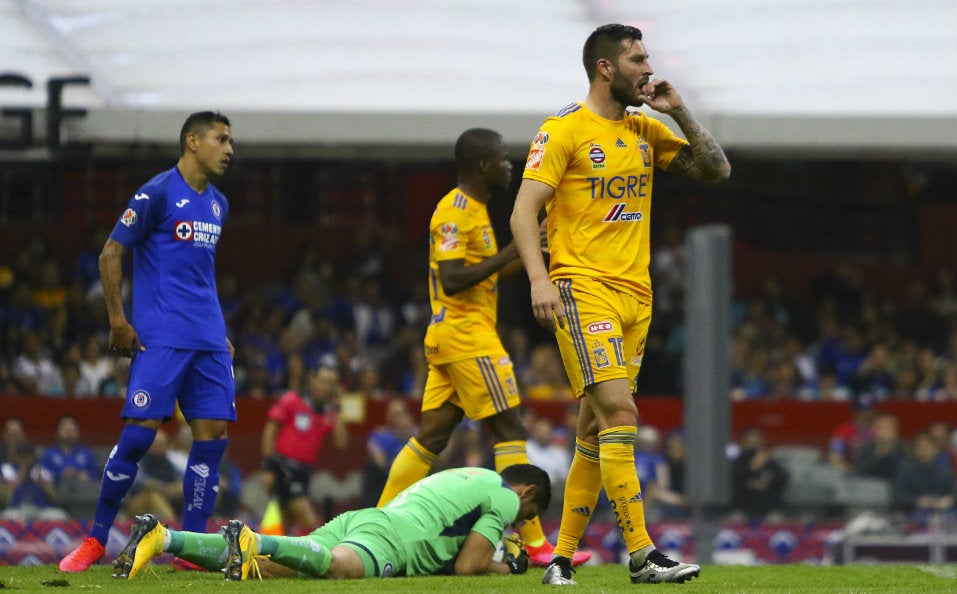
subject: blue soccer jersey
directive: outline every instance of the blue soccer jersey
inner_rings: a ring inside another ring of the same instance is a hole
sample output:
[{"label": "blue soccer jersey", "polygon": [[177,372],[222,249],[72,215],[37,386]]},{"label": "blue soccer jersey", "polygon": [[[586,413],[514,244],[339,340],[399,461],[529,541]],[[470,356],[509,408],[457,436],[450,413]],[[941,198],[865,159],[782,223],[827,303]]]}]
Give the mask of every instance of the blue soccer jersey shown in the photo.
[{"label": "blue soccer jersey", "polygon": [[132,323],[144,347],[165,346],[189,350],[227,351],[225,324],[217,294],[214,264],[216,248],[228,210],[228,203],[222,193],[210,183],[201,194],[192,189],[175,167],[156,176],[138,190],[115,226],[110,237],[132,252],[133,280]]}]

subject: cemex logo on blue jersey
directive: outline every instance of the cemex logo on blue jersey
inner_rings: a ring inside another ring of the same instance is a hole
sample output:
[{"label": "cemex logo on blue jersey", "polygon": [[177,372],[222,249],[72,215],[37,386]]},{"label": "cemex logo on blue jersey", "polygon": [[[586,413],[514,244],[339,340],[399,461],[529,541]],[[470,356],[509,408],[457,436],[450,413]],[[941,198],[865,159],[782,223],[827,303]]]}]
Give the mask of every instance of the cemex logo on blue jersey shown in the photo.
[{"label": "cemex logo on blue jersey", "polygon": [[213,247],[217,242],[221,232],[222,226],[202,221],[176,221],[174,224],[174,237],[179,241],[191,241],[206,247]]}]

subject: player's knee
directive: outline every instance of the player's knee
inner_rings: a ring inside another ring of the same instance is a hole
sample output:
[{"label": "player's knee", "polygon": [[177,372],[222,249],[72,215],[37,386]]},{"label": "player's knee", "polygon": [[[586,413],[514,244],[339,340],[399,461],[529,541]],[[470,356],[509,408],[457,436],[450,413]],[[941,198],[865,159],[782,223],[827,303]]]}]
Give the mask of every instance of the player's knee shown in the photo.
[{"label": "player's knee", "polygon": [[454,426],[450,429],[443,427],[436,427],[428,430],[421,430],[415,439],[421,446],[433,454],[438,455],[446,448],[451,437]]},{"label": "player's knee", "polygon": [[499,443],[515,441],[525,441],[527,438],[527,433],[523,427],[502,427],[495,431],[491,431],[494,442]]},{"label": "player's knee", "polygon": [[444,451],[448,443],[449,437],[420,437],[417,439],[422,447],[423,447],[433,454],[437,455]]},{"label": "player's knee", "polygon": [[227,422],[222,420],[197,419],[190,422],[190,427],[194,441],[204,441],[226,439],[228,435],[227,430]]}]

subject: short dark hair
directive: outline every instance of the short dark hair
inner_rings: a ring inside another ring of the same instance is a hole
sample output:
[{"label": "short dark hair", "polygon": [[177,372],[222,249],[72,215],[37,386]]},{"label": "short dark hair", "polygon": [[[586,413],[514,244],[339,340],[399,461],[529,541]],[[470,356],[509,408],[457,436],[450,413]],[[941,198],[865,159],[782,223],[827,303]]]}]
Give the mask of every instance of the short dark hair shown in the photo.
[{"label": "short dark hair", "polygon": [[523,485],[535,485],[537,488],[533,502],[538,504],[540,513],[544,512],[548,507],[552,498],[550,479],[547,473],[540,467],[530,464],[514,464],[503,469],[500,474],[505,482],[512,486]]},{"label": "short dark hair", "polygon": [[495,154],[502,144],[502,137],[498,132],[485,128],[470,128],[462,133],[455,142],[454,153],[457,168],[460,172],[472,166],[480,160]]},{"label": "short dark hair", "polygon": [[79,422],[77,418],[73,415],[68,413],[66,413],[59,416],[55,426],[58,431],[62,424],[68,421],[72,421],[79,427]]},{"label": "short dark hair", "polygon": [[185,154],[186,150],[186,138],[191,133],[196,133],[202,135],[215,123],[221,123],[227,126],[231,126],[229,120],[226,116],[219,112],[207,111],[203,111],[190,114],[182,126],[180,134],[180,146],[181,154]]},{"label": "short dark hair", "polygon": [[629,40],[642,41],[642,32],[637,28],[632,26],[619,24],[606,24],[595,29],[586,40],[583,49],[583,62],[589,81],[594,78],[597,68],[597,60],[602,58],[615,61],[623,50],[622,41]]}]

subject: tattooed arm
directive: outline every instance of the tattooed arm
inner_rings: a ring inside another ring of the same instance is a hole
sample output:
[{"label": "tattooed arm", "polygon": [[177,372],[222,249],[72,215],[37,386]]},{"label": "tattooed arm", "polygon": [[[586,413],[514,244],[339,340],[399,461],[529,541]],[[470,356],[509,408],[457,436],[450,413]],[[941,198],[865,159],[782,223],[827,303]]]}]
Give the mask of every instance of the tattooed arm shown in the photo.
[{"label": "tattooed arm", "polygon": [[709,132],[697,121],[684,104],[679,92],[665,79],[650,81],[643,89],[643,93],[639,96],[645,104],[657,111],[670,115],[680,127],[690,145],[680,150],[668,167],[668,171],[680,173],[696,180],[708,182],[724,182],[730,175],[731,167],[721,147]]},{"label": "tattooed arm", "polygon": [[681,149],[668,166],[668,171],[680,173],[698,181],[711,182],[721,182],[727,180],[730,175],[731,167],[721,147],[709,132],[694,118],[686,107],[682,106],[670,113],[685,135],[690,145]]}]

